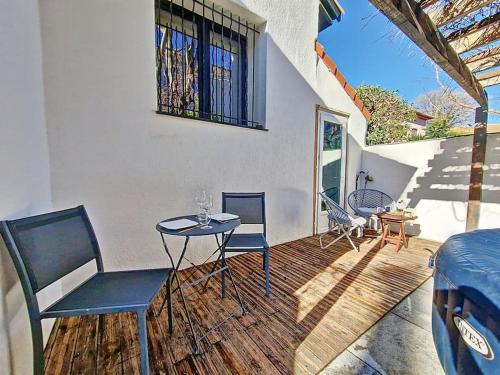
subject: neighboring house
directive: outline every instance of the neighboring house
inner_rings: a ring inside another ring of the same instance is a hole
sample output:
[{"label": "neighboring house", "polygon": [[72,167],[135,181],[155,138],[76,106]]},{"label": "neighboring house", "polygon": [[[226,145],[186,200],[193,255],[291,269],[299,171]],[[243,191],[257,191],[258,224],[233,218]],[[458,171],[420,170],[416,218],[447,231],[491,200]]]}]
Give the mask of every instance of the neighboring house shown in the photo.
[{"label": "neighboring house", "polygon": [[[336,1],[316,0],[269,0],[217,0],[213,6],[207,1],[164,1],[156,8],[153,1],[29,1],[6,1],[0,16],[0,44],[8,49],[0,60],[0,97],[10,100],[2,111],[2,170],[6,171],[0,202],[0,218],[12,218],[85,204],[102,245],[105,265],[110,270],[167,266],[167,260],[154,227],[160,219],[195,212],[194,195],[202,187],[215,197],[215,211],[220,210],[222,191],[266,191],[269,243],[275,244],[307,236],[326,225],[324,215],[318,212],[317,192],[328,189],[341,204],[354,188],[356,174],[360,169],[369,113],[316,39],[319,30],[329,26],[342,12]],[[23,305],[7,305],[8,317],[1,316],[0,341],[11,345],[0,354],[10,356],[18,374],[31,372],[29,333],[9,336],[8,332],[28,331]],[[195,262],[205,258],[213,250],[210,242],[194,241],[188,257]],[[8,300],[22,300],[21,290],[9,268],[10,289],[19,295]],[[64,281],[58,288],[47,292],[51,299],[70,287],[71,281]]]},{"label": "neighboring house", "polygon": [[416,119],[412,122],[408,122],[409,130],[412,136],[413,135],[421,135],[421,136],[425,135],[425,127],[427,126],[427,122],[433,118],[433,117],[423,113],[417,111],[416,114]]}]

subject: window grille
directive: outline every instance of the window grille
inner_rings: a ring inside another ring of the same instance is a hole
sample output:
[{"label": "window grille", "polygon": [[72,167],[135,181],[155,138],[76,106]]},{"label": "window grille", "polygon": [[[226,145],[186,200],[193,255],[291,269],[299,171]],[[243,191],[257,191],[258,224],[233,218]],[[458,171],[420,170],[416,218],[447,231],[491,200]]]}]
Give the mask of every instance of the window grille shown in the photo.
[{"label": "window grille", "polygon": [[156,26],[157,84],[157,99],[158,113],[255,128],[263,128],[256,119],[255,60],[255,45],[258,32],[255,24],[251,24],[237,16],[204,0],[180,0],[174,1],[156,0]]}]

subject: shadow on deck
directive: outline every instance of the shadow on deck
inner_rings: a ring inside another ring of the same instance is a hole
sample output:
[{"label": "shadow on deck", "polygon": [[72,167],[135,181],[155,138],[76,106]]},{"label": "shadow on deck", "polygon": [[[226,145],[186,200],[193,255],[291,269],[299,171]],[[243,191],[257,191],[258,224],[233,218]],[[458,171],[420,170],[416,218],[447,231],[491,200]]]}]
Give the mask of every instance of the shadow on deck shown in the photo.
[{"label": "shadow on deck", "polygon": [[[189,342],[189,334],[179,302],[175,301],[175,328],[172,336],[168,335],[166,310],[157,318],[155,314],[161,302],[160,296],[148,314],[149,357],[151,372],[155,374],[272,373],[316,373],[323,368],[431,275],[431,270],[427,268],[428,257],[437,250],[439,243],[415,238],[410,239],[408,248],[395,253],[393,245],[388,245],[379,251],[377,239],[359,239],[361,250],[358,254],[342,241],[325,250],[320,249],[317,237],[310,237],[271,247],[270,253],[271,277],[271,297],[264,297],[262,262],[259,254],[244,254],[230,258],[229,262],[249,312],[243,317],[232,295],[228,295],[223,301],[219,298],[220,278],[213,278],[206,293],[202,293],[200,285],[188,291],[187,296],[197,333],[202,334],[232,313],[236,314],[202,340],[203,355],[194,357]],[[105,335],[101,343],[97,334],[97,317],[93,316],[60,319],[56,322],[45,352],[47,374],[139,374],[139,352],[136,320],[133,314],[106,315]],[[180,277],[186,278],[190,274],[190,270],[183,270]]]}]

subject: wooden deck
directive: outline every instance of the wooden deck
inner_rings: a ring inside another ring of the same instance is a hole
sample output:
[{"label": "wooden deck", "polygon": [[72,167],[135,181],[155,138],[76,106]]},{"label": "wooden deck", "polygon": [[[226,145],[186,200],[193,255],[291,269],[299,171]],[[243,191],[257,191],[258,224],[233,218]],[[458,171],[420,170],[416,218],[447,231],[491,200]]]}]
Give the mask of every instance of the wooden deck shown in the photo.
[{"label": "wooden deck", "polygon": [[[242,316],[232,295],[220,300],[218,279],[211,281],[208,291],[188,290],[188,300],[197,331],[201,333],[222,320],[231,311],[237,315],[209,334],[202,344],[204,355],[192,356],[188,332],[178,301],[175,302],[175,330],[172,336],[168,335],[166,310],[158,318],[151,309],[148,315],[150,373],[159,374],[216,374],[241,374],[317,373],[406,296],[426,280],[432,273],[427,267],[428,258],[440,244],[415,238],[409,240],[409,247],[396,254],[391,244],[379,251],[376,239],[365,239],[361,245],[361,253],[356,253],[344,242],[323,251],[319,247],[317,237],[311,237],[272,247],[271,252],[271,296],[267,298],[263,295],[262,258],[257,254],[245,254],[230,258],[230,265],[250,314]],[[135,316],[131,314],[106,315],[104,336],[101,343],[97,334],[97,318],[93,316],[61,319],[57,321],[46,348],[46,374],[139,374],[139,351]],[[155,301],[154,310],[158,309],[161,302],[160,297]],[[182,272],[183,279],[188,275],[189,269]]]}]

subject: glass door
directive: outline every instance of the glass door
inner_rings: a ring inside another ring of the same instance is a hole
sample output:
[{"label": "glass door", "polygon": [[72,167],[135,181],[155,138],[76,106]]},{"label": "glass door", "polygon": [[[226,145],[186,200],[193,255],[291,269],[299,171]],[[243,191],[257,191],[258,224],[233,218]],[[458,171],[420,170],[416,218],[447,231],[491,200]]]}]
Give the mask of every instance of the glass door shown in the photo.
[{"label": "glass door", "polygon": [[[342,207],[345,207],[344,195],[345,185],[346,152],[347,132],[347,117],[324,111],[320,111],[319,114],[317,149],[317,193],[323,192]],[[317,232],[320,233],[328,230],[328,220],[325,206],[318,195],[316,213],[317,211]]]}]

